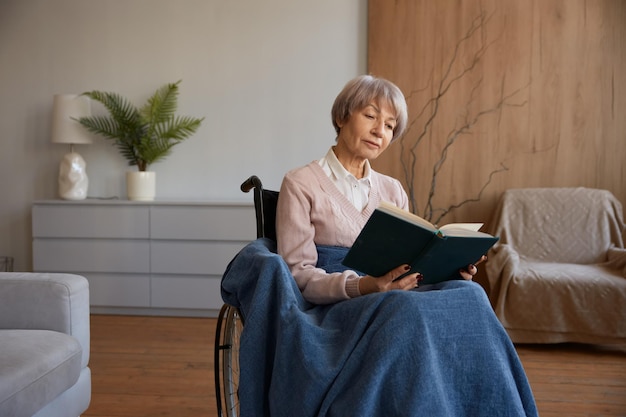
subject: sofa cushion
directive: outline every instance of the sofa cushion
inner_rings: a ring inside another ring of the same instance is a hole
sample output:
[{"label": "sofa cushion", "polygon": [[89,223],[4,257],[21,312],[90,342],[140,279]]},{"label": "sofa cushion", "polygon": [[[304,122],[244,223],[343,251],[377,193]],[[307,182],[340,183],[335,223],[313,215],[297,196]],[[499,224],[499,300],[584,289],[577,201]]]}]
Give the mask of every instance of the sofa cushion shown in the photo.
[{"label": "sofa cushion", "polygon": [[0,416],[31,416],[40,409],[77,382],[80,373],[82,349],[77,339],[66,334],[47,330],[0,330]]}]

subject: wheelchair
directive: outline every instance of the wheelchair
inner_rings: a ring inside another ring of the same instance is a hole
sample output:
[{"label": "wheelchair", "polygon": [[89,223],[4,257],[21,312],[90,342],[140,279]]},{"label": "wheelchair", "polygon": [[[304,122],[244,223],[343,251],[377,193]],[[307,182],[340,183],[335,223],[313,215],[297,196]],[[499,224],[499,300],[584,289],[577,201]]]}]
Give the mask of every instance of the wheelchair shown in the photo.
[{"label": "wheelchair", "polygon": [[[214,352],[214,374],[218,417],[239,417],[239,399],[238,395],[239,379],[239,343],[244,324],[244,318],[236,307],[224,303],[219,313],[216,328]],[[253,194],[256,220],[257,238],[263,237],[276,240],[275,222],[278,191],[264,190],[261,181],[257,176],[251,176],[241,184],[241,190],[246,193],[253,189]]]}]

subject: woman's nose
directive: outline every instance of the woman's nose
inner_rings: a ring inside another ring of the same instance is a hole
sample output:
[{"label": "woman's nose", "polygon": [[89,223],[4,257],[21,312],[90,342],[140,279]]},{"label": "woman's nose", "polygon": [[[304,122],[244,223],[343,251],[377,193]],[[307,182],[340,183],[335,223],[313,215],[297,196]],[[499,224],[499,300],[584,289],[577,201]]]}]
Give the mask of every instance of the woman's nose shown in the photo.
[{"label": "woman's nose", "polygon": [[374,134],[380,137],[382,137],[384,132],[384,122],[380,122],[376,121],[374,123],[372,131],[374,132]]}]

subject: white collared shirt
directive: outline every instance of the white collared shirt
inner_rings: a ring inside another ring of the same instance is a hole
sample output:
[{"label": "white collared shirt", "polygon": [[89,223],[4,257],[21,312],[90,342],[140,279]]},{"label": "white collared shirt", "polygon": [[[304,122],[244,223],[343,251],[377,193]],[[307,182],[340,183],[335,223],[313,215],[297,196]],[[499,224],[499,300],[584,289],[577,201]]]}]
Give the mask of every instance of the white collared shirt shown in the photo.
[{"label": "white collared shirt", "polygon": [[362,179],[358,179],[344,168],[339,161],[331,147],[325,156],[318,161],[319,164],[326,174],[345,197],[360,211],[367,205],[371,188],[371,168],[368,160],[365,161],[364,176]]}]

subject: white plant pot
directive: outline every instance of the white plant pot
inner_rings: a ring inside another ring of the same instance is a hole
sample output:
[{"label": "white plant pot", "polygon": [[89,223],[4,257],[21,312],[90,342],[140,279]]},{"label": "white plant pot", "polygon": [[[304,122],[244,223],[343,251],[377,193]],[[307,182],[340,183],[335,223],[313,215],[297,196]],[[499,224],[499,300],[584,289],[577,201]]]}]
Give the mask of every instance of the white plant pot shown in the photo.
[{"label": "white plant pot", "polygon": [[151,201],[155,199],[156,183],[156,173],[151,171],[128,171],[126,175],[127,195],[129,200],[140,201]]}]

